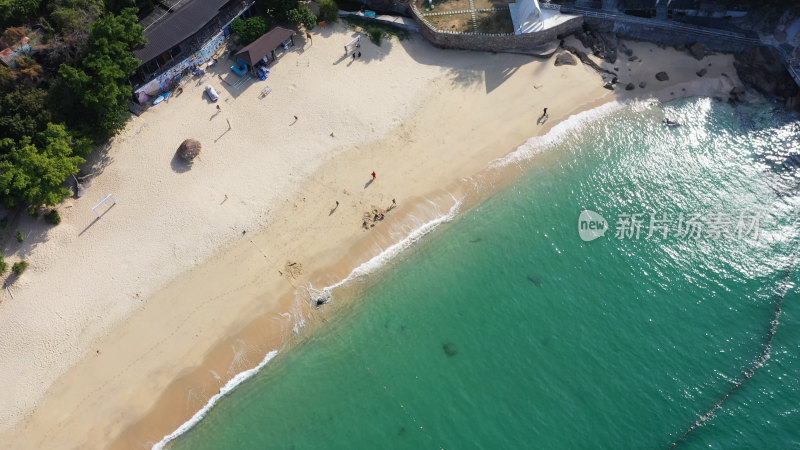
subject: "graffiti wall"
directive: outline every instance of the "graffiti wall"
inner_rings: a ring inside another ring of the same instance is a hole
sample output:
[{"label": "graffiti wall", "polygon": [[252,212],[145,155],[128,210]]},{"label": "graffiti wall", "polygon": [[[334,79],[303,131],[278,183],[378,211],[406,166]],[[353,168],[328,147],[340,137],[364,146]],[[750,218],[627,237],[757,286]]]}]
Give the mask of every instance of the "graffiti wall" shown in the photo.
[{"label": "graffiti wall", "polygon": [[187,68],[207,62],[214,54],[225,42],[225,35],[221,30],[202,48],[192,55],[161,74],[135,91],[139,103],[143,103],[169,90],[172,85]]}]

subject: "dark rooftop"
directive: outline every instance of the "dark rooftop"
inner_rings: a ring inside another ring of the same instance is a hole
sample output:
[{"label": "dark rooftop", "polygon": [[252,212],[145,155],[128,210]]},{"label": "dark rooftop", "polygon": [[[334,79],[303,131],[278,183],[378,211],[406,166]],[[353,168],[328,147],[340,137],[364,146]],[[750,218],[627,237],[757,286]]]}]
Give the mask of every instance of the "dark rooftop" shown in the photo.
[{"label": "dark rooftop", "polygon": [[294,34],[294,31],[278,26],[277,26],[256,40],[239,51],[235,56],[251,66],[259,60],[274,50],[284,41]]},{"label": "dark rooftop", "polygon": [[148,43],[143,47],[133,51],[134,56],[145,63],[162,54],[196,33],[217,15],[221,7],[225,5],[230,0],[162,0],[152,13],[139,23],[145,27],[145,37]]}]

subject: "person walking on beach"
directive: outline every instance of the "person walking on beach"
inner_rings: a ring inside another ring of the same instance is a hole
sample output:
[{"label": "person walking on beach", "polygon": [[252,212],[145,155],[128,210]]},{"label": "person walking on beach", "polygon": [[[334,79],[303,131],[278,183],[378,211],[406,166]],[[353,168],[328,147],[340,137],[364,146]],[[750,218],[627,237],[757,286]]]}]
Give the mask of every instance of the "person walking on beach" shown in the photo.
[{"label": "person walking on beach", "polygon": [[293,116],[295,121],[298,121],[299,119],[300,118],[296,115]]},{"label": "person walking on beach", "polygon": [[373,180],[376,179],[376,173],[373,171],[371,174]]},{"label": "person walking on beach", "polygon": [[395,207],[396,205],[396,201],[393,197],[392,202],[392,203]]},{"label": "person walking on beach", "polygon": [[312,46],[313,44],[313,40],[311,35],[307,31],[306,36],[306,37],[309,41]]},{"label": "person walking on beach", "polygon": [[356,55],[355,51],[352,55],[352,59],[353,61],[356,59]]},{"label": "person walking on beach", "polygon": [[358,57],[360,58],[362,56],[360,50],[358,53]]},{"label": "person walking on beach", "polygon": [[548,117],[548,113],[547,112],[548,108],[545,107],[543,113],[543,117]]}]

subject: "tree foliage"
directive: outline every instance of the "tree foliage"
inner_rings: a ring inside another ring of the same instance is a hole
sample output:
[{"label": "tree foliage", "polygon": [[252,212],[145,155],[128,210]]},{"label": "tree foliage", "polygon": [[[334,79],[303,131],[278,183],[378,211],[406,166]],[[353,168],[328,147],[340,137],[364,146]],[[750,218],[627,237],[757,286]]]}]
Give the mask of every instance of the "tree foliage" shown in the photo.
[{"label": "tree foliage", "polygon": [[33,17],[39,8],[41,0],[0,0],[0,23],[7,25],[13,23],[19,23],[24,22]]},{"label": "tree foliage", "polygon": [[65,179],[78,171],[78,165],[84,162],[83,158],[74,154],[73,147],[73,138],[63,125],[48,124],[44,132],[39,133],[36,140],[42,143],[37,147],[30,136],[26,136],[17,142],[10,138],[0,139],[0,195],[6,207],[28,206],[35,207],[45,205],[56,205],[69,195],[69,191],[62,186]]},{"label": "tree foliage", "polygon": [[88,53],[78,68],[64,63],[58,71],[63,83],[57,91],[57,95],[63,95],[67,114],[65,118],[74,127],[99,140],[106,139],[123,127],[128,115],[127,103],[132,94],[131,86],[126,81],[133,75],[140,62],[131,55],[131,50],[144,42],[143,29],[137,22],[136,9],[124,9],[120,15],[108,15],[100,18],[93,24],[88,45]]},{"label": "tree foliage", "polygon": [[256,16],[258,17],[252,17],[246,20],[239,18],[234,19],[230,27],[233,32],[238,36],[241,44],[243,45],[247,45],[251,43],[267,32],[269,27],[265,18]]},{"label": "tree foliage", "polygon": [[[91,149],[92,139],[100,142],[121,128],[128,114],[127,107],[131,94],[128,78],[133,74],[139,63],[131,54],[131,50],[143,42],[143,30],[138,24],[137,10],[123,8],[130,5],[153,4],[149,0],[0,0],[0,22],[10,25],[0,37],[0,45],[6,47],[15,44],[32,31],[25,26],[35,19],[45,33],[45,40],[35,55],[17,57],[15,68],[0,65],[0,204],[12,208],[23,207],[32,210],[44,205],[56,205],[70,192],[62,185],[68,177],[78,172],[78,166]],[[107,13],[107,4],[112,4],[122,12],[117,15]]]},{"label": "tree foliage", "polygon": [[316,24],[316,17],[307,5],[301,4],[294,9],[288,11],[284,21],[289,24],[296,27],[302,24],[309,30],[313,29]]},{"label": "tree foliage", "polygon": [[338,6],[334,0],[320,0],[318,4],[320,12],[320,18],[327,22],[336,22],[338,19],[338,13],[339,9]]},{"label": "tree foliage", "polygon": [[0,97],[0,136],[9,137],[16,140],[20,140],[26,136],[32,136],[44,130],[51,119],[51,111],[46,107],[47,92],[41,89],[17,89]]}]

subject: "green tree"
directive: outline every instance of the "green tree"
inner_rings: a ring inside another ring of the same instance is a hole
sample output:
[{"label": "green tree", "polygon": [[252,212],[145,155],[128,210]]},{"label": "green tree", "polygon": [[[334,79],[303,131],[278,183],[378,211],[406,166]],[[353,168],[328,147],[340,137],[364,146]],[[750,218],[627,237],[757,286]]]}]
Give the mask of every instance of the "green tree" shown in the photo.
[{"label": "green tree", "polygon": [[260,10],[274,17],[281,22],[285,21],[286,15],[289,11],[296,9],[298,5],[298,0],[257,0],[257,5]]},{"label": "green tree", "polygon": [[315,27],[317,22],[317,18],[306,4],[300,4],[297,9],[300,11],[301,17],[301,22],[307,30],[311,30]]},{"label": "green tree", "polygon": [[50,18],[56,29],[64,33],[70,33],[83,30],[88,30],[90,24],[100,16],[104,11],[104,6],[102,0],[56,0],[49,2],[48,7],[50,11]]},{"label": "green tree", "polygon": [[338,6],[334,0],[320,0],[318,4],[320,11],[320,18],[327,22],[336,22],[338,19]]},{"label": "green tree", "polygon": [[28,206],[34,208],[45,205],[56,205],[70,194],[62,185],[67,177],[77,173],[79,164],[84,162],[83,158],[75,154],[73,147],[78,146],[64,125],[48,124],[46,130],[38,134],[37,141],[42,142],[42,146],[36,146],[31,138],[26,136],[17,142],[10,138],[0,139],[0,197],[6,207]]},{"label": "green tree", "polygon": [[134,73],[140,62],[130,54],[132,49],[144,43],[143,29],[137,22],[136,10],[128,7],[119,16],[109,15],[100,18],[92,26],[88,48],[89,52],[78,68],[62,63],[59,73],[62,84],[54,90],[54,98],[64,97],[62,109],[68,122],[88,135],[100,140],[110,137],[123,127],[128,115],[127,103],[132,95],[132,90],[127,81]]},{"label": "green tree", "polygon": [[47,107],[47,92],[41,89],[18,89],[5,95],[0,96],[0,136],[13,138],[19,140],[26,136],[31,136],[44,130],[52,115]]},{"label": "green tree", "polygon": [[284,22],[295,27],[301,24],[305,26],[309,30],[313,29],[316,24],[316,17],[307,5],[301,3],[298,7],[287,12]]},{"label": "green tree", "polygon": [[245,20],[237,18],[232,22],[230,28],[239,38],[241,45],[247,45],[251,43],[267,32],[269,27],[267,21],[262,17],[255,16]]},{"label": "green tree", "polygon": [[24,22],[33,17],[36,13],[40,5],[41,0],[0,0],[0,22],[6,25],[13,23],[19,23]]},{"label": "green tree", "polygon": [[7,271],[8,267],[8,263],[5,262],[2,254],[0,254],[0,276],[4,274]]}]

